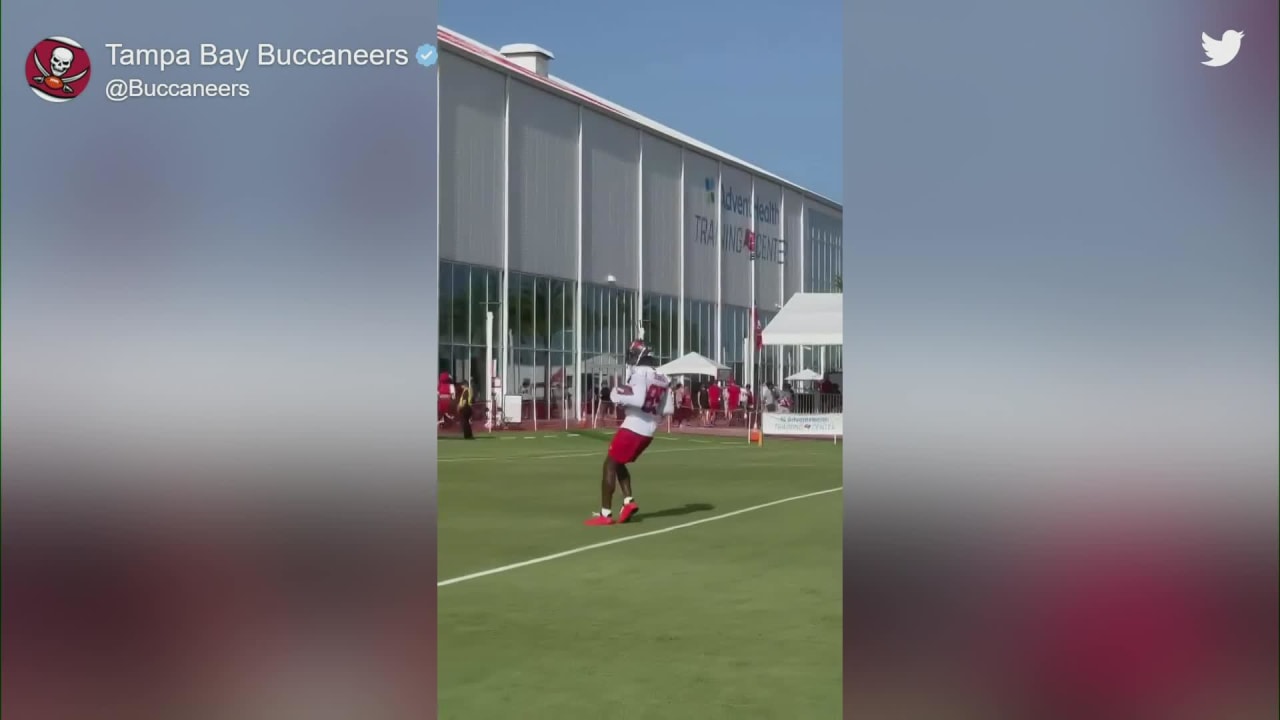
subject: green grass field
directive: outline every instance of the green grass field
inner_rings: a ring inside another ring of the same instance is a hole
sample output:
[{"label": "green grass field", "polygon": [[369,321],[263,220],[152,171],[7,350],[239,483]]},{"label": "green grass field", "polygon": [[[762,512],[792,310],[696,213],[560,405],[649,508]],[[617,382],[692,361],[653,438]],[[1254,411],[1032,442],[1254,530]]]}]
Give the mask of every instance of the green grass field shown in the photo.
[{"label": "green grass field", "polygon": [[[841,492],[796,497],[840,487],[840,447],[824,442],[769,441],[762,447],[748,446],[743,439],[671,439],[660,436],[632,470],[640,515],[626,526],[586,527],[581,524],[595,506],[606,435],[482,436],[474,442],[443,440],[439,443],[439,709],[444,720],[575,720],[599,715],[614,718],[838,719],[842,709]],[[633,539],[595,548],[586,547],[624,538]]]}]

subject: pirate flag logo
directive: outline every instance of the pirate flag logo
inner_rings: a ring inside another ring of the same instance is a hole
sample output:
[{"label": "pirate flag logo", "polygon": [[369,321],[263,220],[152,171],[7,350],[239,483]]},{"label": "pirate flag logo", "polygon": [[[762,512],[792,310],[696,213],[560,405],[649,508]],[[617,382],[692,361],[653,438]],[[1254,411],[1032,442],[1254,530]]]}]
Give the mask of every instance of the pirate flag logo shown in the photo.
[{"label": "pirate flag logo", "polygon": [[57,103],[66,102],[80,96],[89,83],[91,66],[88,54],[80,44],[66,37],[50,37],[38,42],[28,55],[25,69],[29,85],[34,93],[43,100]]}]

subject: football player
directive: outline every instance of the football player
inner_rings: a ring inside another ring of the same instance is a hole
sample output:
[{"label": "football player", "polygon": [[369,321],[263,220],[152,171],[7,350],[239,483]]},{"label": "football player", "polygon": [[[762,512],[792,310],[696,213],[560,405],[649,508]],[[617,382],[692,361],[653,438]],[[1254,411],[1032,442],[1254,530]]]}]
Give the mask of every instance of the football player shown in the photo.
[{"label": "football player", "polygon": [[657,360],[648,345],[639,339],[628,348],[626,364],[632,366],[626,383],[612,390],[610,399],[625,411],[625,419],[610,443],[602,470],[601,495],[601,509],[585,522],[589,526],[616,524],[612,512],[612,500],[615,489],[620,487],[624,497],[616,522],[625,523],[635,515],[639,509],[634,497],[628,465],[636,461],[651,443],[663,417],[673,414],[674,404],[669,379],[656,370]]}]

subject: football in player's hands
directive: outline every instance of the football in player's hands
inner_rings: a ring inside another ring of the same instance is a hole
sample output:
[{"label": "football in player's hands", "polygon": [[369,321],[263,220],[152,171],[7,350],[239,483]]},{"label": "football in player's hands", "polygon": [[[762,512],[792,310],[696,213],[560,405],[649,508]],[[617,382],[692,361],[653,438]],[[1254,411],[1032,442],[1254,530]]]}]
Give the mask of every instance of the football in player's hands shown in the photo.
[{"label": "football in player's hands", "polygon": [[624,385],[624,386],[615,387],[615,391],[621,395],[633,395],[633,389],[629,386]]}]

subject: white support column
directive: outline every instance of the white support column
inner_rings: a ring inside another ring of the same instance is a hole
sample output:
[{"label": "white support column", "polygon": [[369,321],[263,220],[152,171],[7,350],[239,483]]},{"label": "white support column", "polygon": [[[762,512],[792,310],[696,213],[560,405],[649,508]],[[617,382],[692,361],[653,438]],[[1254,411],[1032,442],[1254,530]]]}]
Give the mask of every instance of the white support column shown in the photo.
[{"label": "white support column", "polygon": [[636,338],[645,339],[644,316],[644,220],[644,130],[637,130],[638,145],[637,180],[637,255],[636,260],[637,266],[635,300],[636,298],[635,319],[636,327],[630,338]]},{"label": "white support column", "polygon": [[800,267],[800,287],[799,292],[804,292],[808,291],[807,283],[808,269],[805,248],[808,236],[806,224],[807,222],[807,199],[801,194],[800,235],[798,246],[798,259]]},{"label": "white support column", "polygon": [[[500,311],[500,334],[502,366],[501,375],[503,396],[509,392],[510,384],[510,366],[511,348],[509,344],[510,332],[509,286],[510,256],[510,203],[511,199],[510,186],[510,93],[511,77],[506,75],[504,88],[503,135],[503,172],[502,237],[502,254]],[[499,397],[497,406],[502,407],[504,397]]]},{"label": "white support column", "polygon": [[713,351],[717,354],[714,359],[724,365],[725,360],[724,341],[722,337],[723,301],[723,269],[724,233],[722,213],[723,204],[723,165],[722,161],[717,161],[715,229],[713,234],[714,254],[716,265],[715,275],[716,281],[716,295],[715,316],[713,320],[714,332],[714,340]]},{"label": "white support column", "polygon": [[[749,300],[750,304],[748,338],[749,336],[746,377],[749,388],[754,388],[756,380],[755,364],[756,360],[756,323],[758,319],[758,313],[756,291],[756,251],[758,238],[754,237],[757,228],[756,213],[756,181],[755,176],[751,175],[751,186],[749,208],[749,228],[752,235],[752,245],[749,249]],[[753,395],[756,390],[752,389]]]},{"label": "white support column", "polygon": [[[786,202],[787,192],[783,187],[780,199],[780,212],[778,226],[779,230],[780,260],[778,264],[778,286],[780,290],[779,297],[784,305],[789,299],[786,290],[786,277],[789,248],[787,242],[787,225]],[[781,388],[785,375],[785,360],[787,349],[783,346],[772,346],[776,359],[776,376],[773,381]],[[776,311],[777,307],[770,311]]]},{"label": "white support column", "polygon": [[[800,267],[800,292],[806,292],[808,288],[808,275],[809,269],[807,264],[809,260],[806,256],[805,248],[807,243],[807,199],[802,193],[801,197],[800,228],[800,236],[798,246],[798,259]],[[807,356],[810,351],[801,346],[798,350],[797,362],[800,369],[808,367]]]},{"label": "white support column", "polygon": [[583,342],[585,331],[583,324],[583,305],[584,301],[583,274],[585,197],[584,171],[583,114],[582,105],[577,105],[577,200],[575,269],[574,340],[574,382],[575,388],[574,397],[575,403],[574,416],[581,421],[583,404],[586,400],[583,395]]},{"label": "white support column", "polygon": [[678,236],[679,300],[677,330],[679,334],[677,341],[677,356],[681,356],[687,352],[685,347],[686,329],[686,310],[685,279],[686,251],[685,246],[688,221],[686,214],[686,199],[687,193],[685,164],[686,160],[686,149],[681,145],[680,154],[680,189],[678,205],[680,222]]}]

